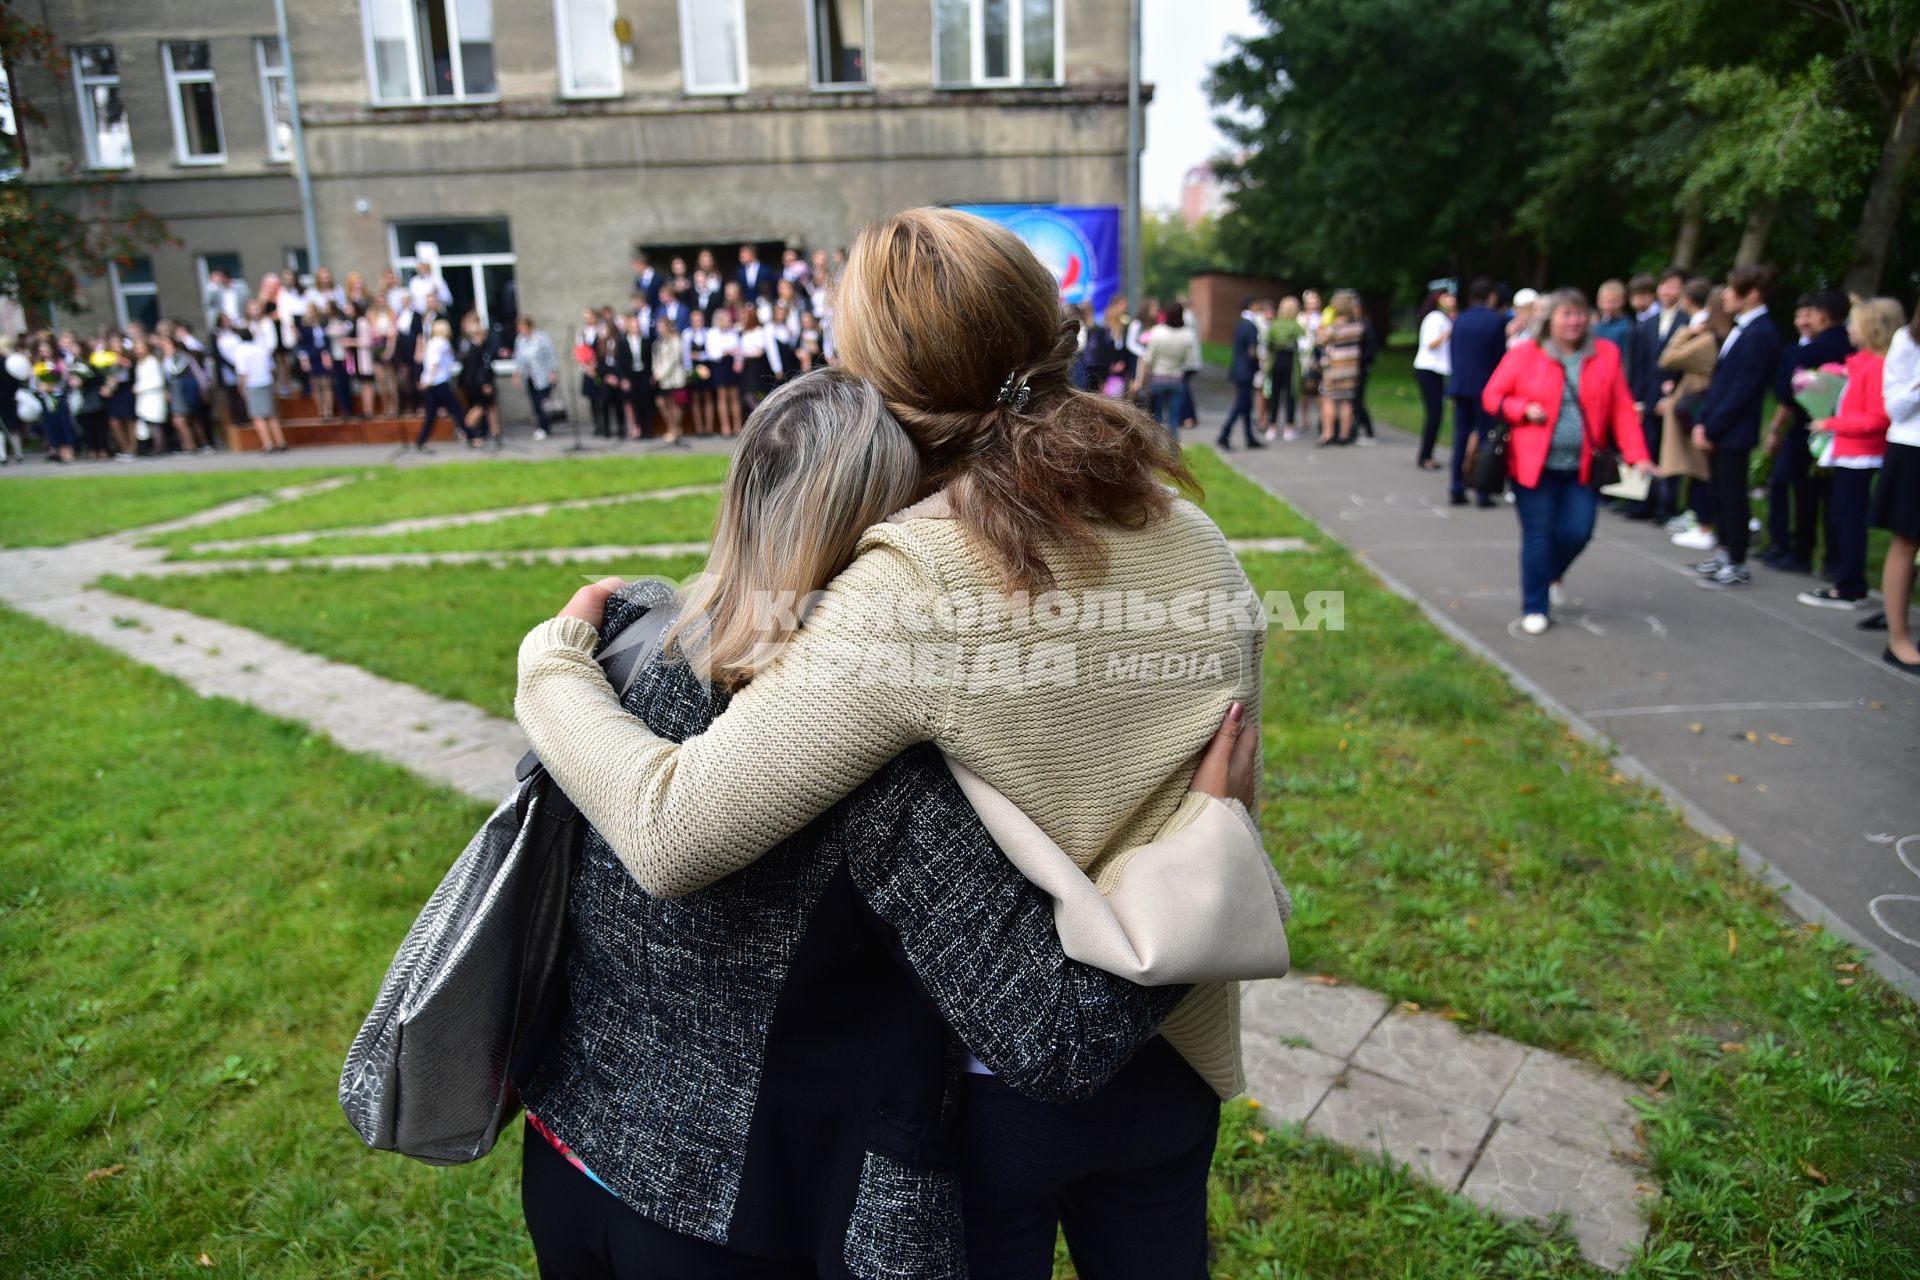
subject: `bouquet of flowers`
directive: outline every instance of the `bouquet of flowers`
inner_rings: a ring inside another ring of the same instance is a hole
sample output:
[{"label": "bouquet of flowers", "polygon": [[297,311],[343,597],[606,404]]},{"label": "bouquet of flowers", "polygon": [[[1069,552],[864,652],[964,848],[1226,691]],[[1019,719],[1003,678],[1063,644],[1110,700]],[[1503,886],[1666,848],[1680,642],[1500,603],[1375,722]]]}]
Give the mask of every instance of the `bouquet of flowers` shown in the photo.
[{"label": "bouquet of flowers", "polygon": [[1833,416],[1847,381],[1844,366],[1836,363],[1830,363],[1815,369],[1799,369],[1792,375],[1791,384],[1796,402],[1812,419],[1821,420]]}]

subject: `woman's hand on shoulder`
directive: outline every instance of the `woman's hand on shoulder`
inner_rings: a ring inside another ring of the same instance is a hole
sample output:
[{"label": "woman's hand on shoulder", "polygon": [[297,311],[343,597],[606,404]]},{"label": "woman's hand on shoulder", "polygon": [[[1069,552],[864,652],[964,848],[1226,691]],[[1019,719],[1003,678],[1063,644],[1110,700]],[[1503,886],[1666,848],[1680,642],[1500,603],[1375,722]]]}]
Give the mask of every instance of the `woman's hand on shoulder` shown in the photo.
[{"label": "woman's hand on shoulder", "polygon": [[1246,731],[1245,705],[1236,701],[1230,707],[1218,730],[1202,753],[1189,789],[1221,799],[1235,799],[1252,811],[1257,798],[1259,734]]},{"label": "woman's hand on shoulder", "polygon": [[578,618],[597,628],[603,625],[607,600],[626,583],[621,577],[607,577],[580,588],[557,616]]}]

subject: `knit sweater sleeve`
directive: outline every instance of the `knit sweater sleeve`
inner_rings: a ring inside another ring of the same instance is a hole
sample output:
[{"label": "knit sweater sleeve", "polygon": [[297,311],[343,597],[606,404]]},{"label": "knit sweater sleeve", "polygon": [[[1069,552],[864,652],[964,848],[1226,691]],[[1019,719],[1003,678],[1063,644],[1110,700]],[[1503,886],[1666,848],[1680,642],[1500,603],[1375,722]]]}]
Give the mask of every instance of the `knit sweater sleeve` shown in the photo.
[{"label": "knit sweater sleeve", "polygon": [[543,764],[648,893],[667,898],[693,892],[742,869],[819,816],[907,746],[939,737],[949,713],[950,680],[921,679],[927,658],[952,642],[931,602],[937,594],[928,572],[897,547],[882,544],[867,551],[830,585],[777,661],[732,699],[729,712],[704,733],[679,745],[657,737],[623,709],[594,657],[597,630],[579,619],[555,618],[531,630],[520,646],[515,715]]}]

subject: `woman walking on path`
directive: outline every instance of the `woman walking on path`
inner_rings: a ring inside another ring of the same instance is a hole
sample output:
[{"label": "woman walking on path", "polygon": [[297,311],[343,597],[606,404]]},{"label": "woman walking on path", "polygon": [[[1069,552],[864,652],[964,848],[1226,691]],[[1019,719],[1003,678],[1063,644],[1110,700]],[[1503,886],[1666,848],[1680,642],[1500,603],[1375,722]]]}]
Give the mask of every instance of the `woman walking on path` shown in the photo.
[{"label": "woman walking on path", "polygon": [[1150,328],[1145,340],[1134,384],[1136,395],[1143,389],[1148,393],[1153,414],[1176,444],[1182,424],[1186,371],[1197,349],[1197,341],[1186,322],[1184,308],[1178,302],[1167,305],[1163,319]]},{"label": "woman walking on path", "polygon": [[1831,586],[1798,594],[1799,602],[1816,608],[1859,609],[1867,600],[1866,566],[1871,497],[1875,476],[1882,470],[1890,421],[1884,401],[1884,378],[1887,352],[1895,334],[1907,324],[1904,307],[1893,298],[1876,298],[1853,305],[1847,324],[1847,335],[1857,350],[1845,362],[1847,381],[1832,417],[1812,423],[1812,431],[1832,433],[1830,483],[1828,498],[1829,530],[1833,545],[1829,558],[1837,573]]},{"label": "woman walking on path", "polygon": [[1508,352],[1483,392],[1484,408],[1510,425],[1508,467],[1515,489],[1515,504],[1522,530],[1521,567],[1522,631],[1536,637],[1548,629],[1553,597],[1564,575],[1591,539],[1598,507],[1593,465],[1602,451],[1637,469],[1651,468],[1618,346],[1590,334],[1591,312],[1586,297],[1576,289],[1561,289],[1541,302],[1532,336]]},{"label": "woman walking on path", "polygon": [[1354,408],[1359,388],[1365,331],[1359,316],[1357,295],[1349,290],[1339,290],[1333,297],[1331,323],[1323,324],[1316,336],[1323,358],[1320,380],[1321,424],[1320,446],[1352,444],[1354,437]]},{"label": "woman walking on path", "polygon": [[[1185,631],[1169,617],[1139,616],[1134,627],[1080,627],[1067,652],[1036,652],[1037,637],[998,605],[961,616],[958,600],[1168,598],[1180,592],[1248,603],[1252,588],[1217,527],[1164,483],[1190,480],[1169,438],[1126,405],[1070,387],[1074,341],[1052,275],[1010,231],[953,209],[919,209],[888,218],[861,232],[835,296],[842,365],[875,386],[927,464],[926,498],[861,538],[854,557],[780,652],[706,732],[677,744],[651,735],[624,712],[592,655],[605,586],[583,589],[566,614],[535,629],[522,644],[516,713],[548,769],[651,893],[686,894],[748,867],[906,749],[931,741],[1026,813],[1096,884],[1126,846],[1154,836],[1182,805],[1193,755],[1207,743],[1228,703],[1243,703],[1255,732],[1264,627],[1257,610],[1221,630]],[[976,1072],[966,1079],[966,1197],[970,1268],[976,1277],[1047,1277],[1063,1206],[1098,1204],[1096,1219],[1066,1218],[1070,1247],[1108,1275],[1197,1280],[1206,1275],[1205,1177],[1222,1098],[1242,1088],[1234,985],[1197,986],[1160,1024],[1160,1048],[1140,1053],[1086,1104],[1070,1111],[1023,1099]],[[1198,675],[1184,687],[1098,675],[1144,651],[1188,654]],[[1062,664],[1095,676],[1067,681]]]},{"label": "woman walking on path", "polygon": [[1433,471],[1441,468],[1433,456],[1441,423],[1447,382],[1451,374],[1451,334],[1458,301],[1451,289],[1441,289],[1431,296],[1419,327],[1416,352],[1413,364],[1423,403],[1424,419],[1416,460],[1419,469]]},{"label": "woman walking on path", "polygon": [[1283,438],[1289,442],[1297,438],[1296,421],[1295,373],[1300,340],[1306,335],[1300,317],[1301,304],[1298,298],[1289,295],[1280,301],[1276,317],[1268,329],[1264,342],[1268,358],[1268,373],[1266,387],[1266,423],[1270,439],[1276,422],[1280,422],[1280,405],[1284,403]]}]

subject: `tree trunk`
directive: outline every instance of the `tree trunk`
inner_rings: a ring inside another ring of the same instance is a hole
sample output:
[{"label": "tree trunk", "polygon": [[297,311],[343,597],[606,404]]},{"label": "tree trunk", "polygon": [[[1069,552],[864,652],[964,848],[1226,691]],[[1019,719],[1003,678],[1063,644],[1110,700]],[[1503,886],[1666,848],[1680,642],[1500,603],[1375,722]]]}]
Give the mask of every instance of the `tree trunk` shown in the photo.
[{"label": "tree trunk", "polygon": [[1750,212],[1735,255],[1734,266],[1746,266],[1758,264],[1762,260],[1775,215],[1775,202],[1769,199],[1755,206]]},{"label": "tree trunk", "polygon": [[1693,271],[1697,260],[1704,222],[1702,203],[1698,198],[1688,200],[1683,208],[1671,260],[1674,266],[1689,272]]},{"label": "tree trunk", "polygon": [[1848,293],[1867,298],[1878,292],[1889,248],[1902,208],[1906,177],[1920,151],[1920,37],[1916,37],[1904,66],[1898,104],[1877,171],[1864,204],[1856,232],[1854,258],[1842,284]]}]

